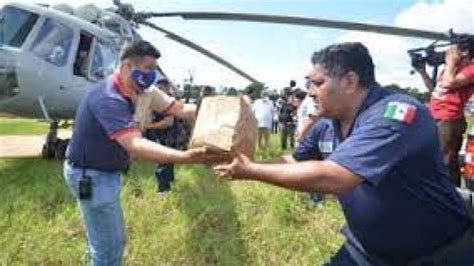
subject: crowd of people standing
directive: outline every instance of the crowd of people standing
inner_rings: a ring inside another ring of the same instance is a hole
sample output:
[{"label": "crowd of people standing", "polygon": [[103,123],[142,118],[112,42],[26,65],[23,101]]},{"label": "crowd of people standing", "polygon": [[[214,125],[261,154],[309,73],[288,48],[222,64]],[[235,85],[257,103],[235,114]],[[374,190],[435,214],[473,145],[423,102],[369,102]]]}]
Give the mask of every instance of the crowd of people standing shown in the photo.
[{"label": "crowd of people standing", "polygon": [[298,142],[305,134],[318,117],[318,104],[314,93],[306,85],[306,90],[295,87],[293,80],[289,89],[284,90],[282,94],[271,98],[268,92],[264,91],[259,94],[251,91],[246,91],[248,102],[252,105],[252,109],[258,124],[258,147],[261,149],[268,149],[270,134],[280,134],[280,149],[287,150],[289,145],[292,150]]}]

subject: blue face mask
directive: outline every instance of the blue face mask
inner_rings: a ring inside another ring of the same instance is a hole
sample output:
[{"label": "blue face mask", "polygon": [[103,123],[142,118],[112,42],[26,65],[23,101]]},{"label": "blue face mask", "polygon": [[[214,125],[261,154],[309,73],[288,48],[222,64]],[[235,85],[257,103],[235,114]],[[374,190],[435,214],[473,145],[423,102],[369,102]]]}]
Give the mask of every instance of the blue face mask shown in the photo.
[{"label": "blue face mask", "polygon": [[136,69],[132,71],[131,76],[131,77],[136,83],[140,89],[145,90],[160,80],[164,79],[163,75],[158,71],[157,70],[145,71],[137,69]]}]

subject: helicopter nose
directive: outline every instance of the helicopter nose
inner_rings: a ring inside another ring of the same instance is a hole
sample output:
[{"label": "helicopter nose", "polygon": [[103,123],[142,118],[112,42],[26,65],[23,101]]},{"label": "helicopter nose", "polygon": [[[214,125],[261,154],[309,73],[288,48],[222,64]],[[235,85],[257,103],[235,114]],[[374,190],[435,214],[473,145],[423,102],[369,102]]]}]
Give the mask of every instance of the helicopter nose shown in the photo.
[{"label": "helicopter nose", "polygon": [[14,61],[14,53],[0,47],[0,101],[8,99],[13,97],[19,94],[19,89]]}]

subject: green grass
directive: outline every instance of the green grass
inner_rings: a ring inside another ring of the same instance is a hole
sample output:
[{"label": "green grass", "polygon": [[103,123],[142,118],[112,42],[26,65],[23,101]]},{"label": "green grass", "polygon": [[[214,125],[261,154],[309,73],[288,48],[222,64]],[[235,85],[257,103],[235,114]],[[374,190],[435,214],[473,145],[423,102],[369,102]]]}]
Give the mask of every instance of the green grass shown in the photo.
[{"label": "green grass", "polygon": [[[156,185],[153,175],[153,164],[145,162],[137,162],[125,178],[121,196],[127,225],[128,239],[124,260],[126,265],[154,265],[158,264],[181,265],[321,265],[339,247],[343,239],[339,232],[344,220],[338,204],[333,198],[320,205],[315,206],[308,201],[307,195],[255,182],[229,182],[218,180],[207,167],[195,165],[179,167],[176,182],[171,193],[164,198],[158,198],[155,193]],[[0,198],[0,265],[75,265],[83,263],[86,246],[83,226],[76,203],[68,192],[61,173],[62,167],[59,162],[29,158],[25,159],[0,159],[0,179],[2,183]],[[275,156],[279,154],[274,138],[273,148],[265,153],[259,153],[258,157]]]},{"label": "green grass", "polygon": [[[125,265],[154,265],[158,264],[181,265],[207,265],[211,264],[228,265],[320,265],[339,247],[343,240],[338,231],[345,221],[335,199],[326,200],[324,204],[315,206],[310,203],[306,195],[255,182],[230,182],[220,181],[205,166],[179,166],[177,173],[177,179],[172,192],[165,198],[160,199],[155,195],[156,183],[153,176],[153,164],[138,161],[124,179],[122,201],[127,225],[128,239],[125,255]],[[63,179],[61,163],[34,158],[20,159],[0,159],[0,181],[2,185],[0,196],[0,265],[83,265],[86,248],[84,230],[78,209],[75,202],[68,192]],[[49,125],[34,120],[0,117],[0,134],[45,134]],[[278,156],[282,153],[277,148],[277,139],[273,136],[271,149],[257,154],[258,159]],[[468,125],[474,125],[474,117],[468,117]]]},{"label": "green grass", "polygon": [[[474,127],[474,116],[467,116],[466,119],[468,124],[467,131],[469,131],[470,130],[473,125]],[[474,131],[474,128],[473,129]]]},{"label": "green grass", "polygon": [[32,119],[0,117],[0,135],[34,135],[47,134],[49,126],[47,123]]}]

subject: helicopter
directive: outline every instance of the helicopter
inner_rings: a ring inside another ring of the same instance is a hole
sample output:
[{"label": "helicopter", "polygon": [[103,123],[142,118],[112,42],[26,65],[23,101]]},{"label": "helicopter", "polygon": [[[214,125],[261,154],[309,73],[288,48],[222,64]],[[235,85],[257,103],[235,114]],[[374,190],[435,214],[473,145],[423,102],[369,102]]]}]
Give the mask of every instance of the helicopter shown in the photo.
[{"label": "helicopter", "polygon": [[183,37],[154,24],[150,19],[164,17],[177,17],[194,20],[219,20],[273,23],[315,27],[323,27],[371,32],[401,36],[447,41],[450,37],[446,33],[404,28],[323,19],[255,14],[212,12],[136,12],[132,5],[123,3],[119,0],[114,0],[112,7],[103,9],[90,4],[73,8],[65,4],[52,6],[40,4],[12,3],[4,5],[0,13],[0,112],[26,117],[43,119],[51,124],[42,151],[43,158],[63,158],[68,141],[57,138],[59,121],[74,118],[75,111],[91,85],[112,73],[118,64],[120,47],[125,43],[143,38],[137,32],[138,26],[145,26],[162,33],[167,37],[210,58],[251,82],[258,82],[258,80],[211,51]]}]

